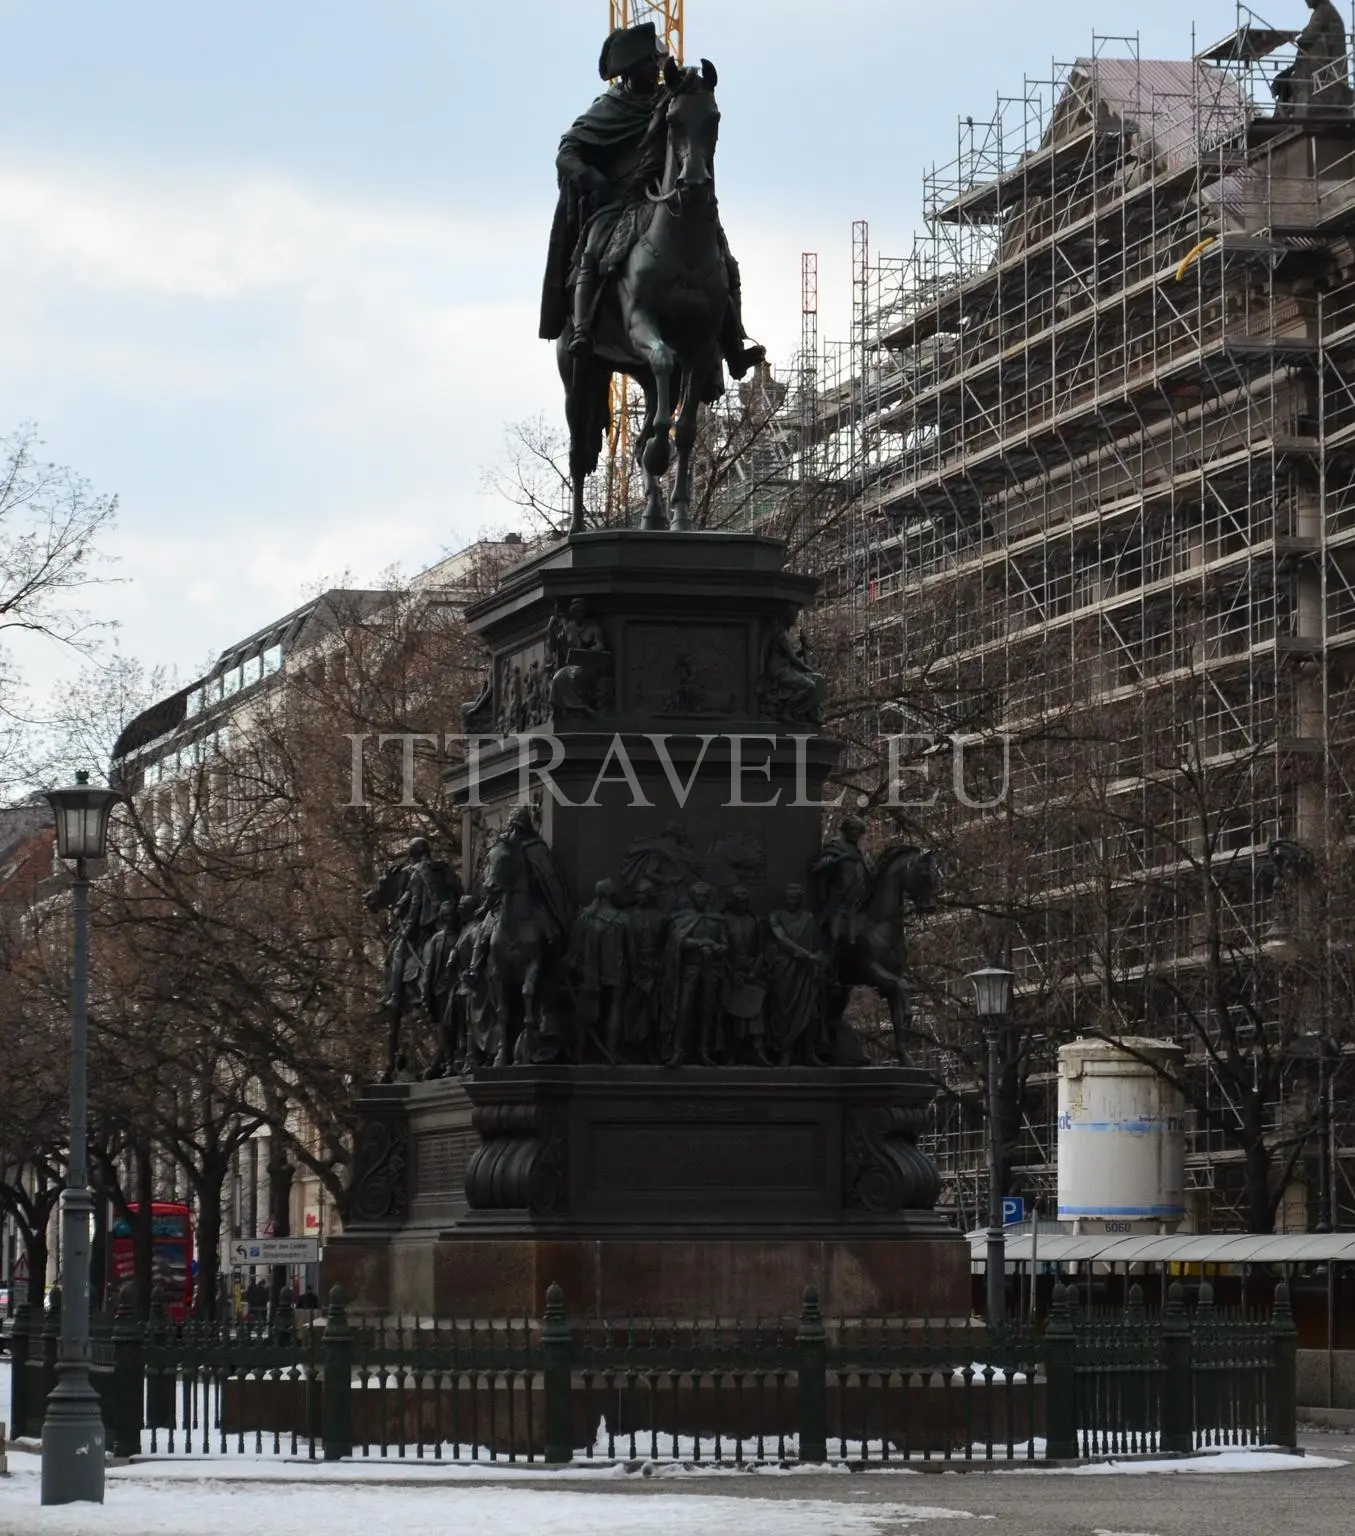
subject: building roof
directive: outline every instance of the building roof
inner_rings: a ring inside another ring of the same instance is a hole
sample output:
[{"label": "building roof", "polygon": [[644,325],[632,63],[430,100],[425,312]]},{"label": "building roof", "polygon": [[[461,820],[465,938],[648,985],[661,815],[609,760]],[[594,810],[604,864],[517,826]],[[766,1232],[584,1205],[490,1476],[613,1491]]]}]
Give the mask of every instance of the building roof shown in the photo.
[{"label": "building roof", "polygon": [[1177,164],[1195,158],[1199,144],[1238,132],[1247,121],[1251,104],[1235,78],[1198,60],[1149,60],[1103,57],[1079,59],[1072,68],[1064,98],[1054,112],[1054,125],[1064,113],[1074,112],[1076,102],[1088,118],[1094,112],[1115,119],[1125,132],[1152,146],[1153,153]]},{"label": "building roof", "polygon": [[1038,147],[1008,158],[999,175],[972,184],[932,215],[943,221],[1002,221],[1004,211],[1031,198],[1053,197],[1071,189],[1094,164],[1098,176],[1120,174],[1125,167],[1155,161],[1169,169],[1195,164],[1203,148],[1228,140],[1244,129],[1253,108],[1247,95],[1233,76],[1199,61],[1097,57],[1080,59],[1071,65]]},{"label": "building roof", "polygon": [[209,672],[141,712],[124,729],[115,743],[112,756],[115,764],[141,748],[177,730],[188,719],[188,698],[205,684],[252,657],[277,645],[284,655],[315,642],[332,633],[354,617],[365,617],[389,600],[389,593],[380,589],[331,589],[223,649]]},{"label": "building roof", "polygon": [[176,729],[184,720],[190,685],[157,702],[133,718],[116,739],[112,754],[113,761],[117,762],[146,744]]},{"label": "building roof", "polygon": [[[265,653],[286,656],[325,640],[356,620],[364,619],[390,603],[393,593],[387,589],[329,589],[223,649],[209,672],[141,712],[123,730],[113,748],[114,764],[178,731],[191,721],[212,714],[218,721],[226,716],[246,697],[246,690],[264,682],[269,670],[225,697],[207,700],[206,686]],[[485,580],[494,578],[508,565],[533,548],[518,535],[512,533],[501,540],[479,540],[415,576],[411,587],[428,594],[455,591],[464,599],[474,595]]]},{"label": "building roof", "polygon": [[20,804],[0,809],[0,903],[23,901],[33,888],[53,874],[54,817],[45,795],[37,794]]}]

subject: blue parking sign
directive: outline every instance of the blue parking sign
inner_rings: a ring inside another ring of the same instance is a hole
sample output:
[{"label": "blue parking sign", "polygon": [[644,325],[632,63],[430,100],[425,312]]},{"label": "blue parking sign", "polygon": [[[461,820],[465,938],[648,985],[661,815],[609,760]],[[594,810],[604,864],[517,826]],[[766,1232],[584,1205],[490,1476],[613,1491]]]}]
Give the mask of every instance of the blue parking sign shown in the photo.
[{"label": "blue parking sign", "polygon": [[1011,1196],[1004,1196],[1002,1202],[1002,1218],[1004,1226],[1021,1222],[1025,1219],[1025,1205],[1023,1197]]}]

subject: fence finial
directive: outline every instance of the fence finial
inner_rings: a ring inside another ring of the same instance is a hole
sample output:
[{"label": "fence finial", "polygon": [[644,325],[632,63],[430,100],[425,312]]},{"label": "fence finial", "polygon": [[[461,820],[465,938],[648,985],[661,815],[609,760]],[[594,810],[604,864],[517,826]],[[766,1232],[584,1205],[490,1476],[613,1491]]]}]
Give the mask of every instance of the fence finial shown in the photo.
[{"label": "fence finial", "polygon": [[1287,1323],[1292,1326],[1292,1314],[1290,1288],[1288,1282],[1282,1280],[1276,1286],[1273,1299],[1272,1312],[1272,1324],[1282,1324]]},{"label": "fence finial", "polygon": [[1069,1300],[1069,1288],[1063,1281],[1056,1281],[1053,1287],[1047,1322],[1051,1323],[1056,1322],[1060,1325],[1066,1324],[1069,1320],[1070,1315]]},{"label": "fence finial", "polygon": [[136,1288],[132,1281],[126,1281],[119,1287],[115,1315],[115,1322],[122,1322],[136,1318]]},{"label": "fence finial", "polygon": [[547,1287],[544,1316],[545,1321],[554,1323],[563,1322],[566,1316],[564,1295],[563,1290],[558,1282],[553,1282]]}]

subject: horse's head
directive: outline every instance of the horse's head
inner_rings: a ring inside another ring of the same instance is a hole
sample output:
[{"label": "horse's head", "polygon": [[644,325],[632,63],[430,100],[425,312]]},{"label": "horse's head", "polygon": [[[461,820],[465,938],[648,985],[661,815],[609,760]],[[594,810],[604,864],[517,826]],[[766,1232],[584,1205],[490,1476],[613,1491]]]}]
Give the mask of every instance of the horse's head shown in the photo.
[{"label": "horse's head", "polygon": [[525,883],[525,866],[520,850],[513,841],[500,839],[490,846],[485,858],[484,873],[484,886],[486,893],[492,896],[508,894]]},{"label": "horse's head", "polygon": [[876,860],[871,896],[872,910],[877,902],[892,911],[898,911],[901,896],[906,894],[919,911],[935,911],[940,875],[933,850],[902,843],[892,843],[882,850]]},{"label": "horse's head", "polygon": [[908,862],[904,880],[905,888],[919,910],[929,912],[936,909],[940,880],[940,872],[933,849],[920,849],[915,851]]},{"label": "horse's head", "polygon": [[665,122],[668,136],[669,162],[665,191],[675,190],[709,196],[713,193],[713,170],[720,116],[715,94],[718,77],[714,65],[703,59],[700,69],[682,69],[670,59],[665,70],[665,82],[668,88]]}]

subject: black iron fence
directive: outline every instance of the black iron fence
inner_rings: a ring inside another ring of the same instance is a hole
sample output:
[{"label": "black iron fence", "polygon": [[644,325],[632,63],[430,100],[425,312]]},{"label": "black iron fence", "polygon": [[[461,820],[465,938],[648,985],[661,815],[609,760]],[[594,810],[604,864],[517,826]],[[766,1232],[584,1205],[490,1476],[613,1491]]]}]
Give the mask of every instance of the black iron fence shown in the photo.
[{"label": "black iron fence", "polygon": [[[965,1464],[1189,1452],[1215,1446],[1296,1445],[1296,1334],[1283,1284],[1268,1318],[1216,1311],[1207,1285],[1189,1314],[1178,1282],[1160,1313],[1149,1316],[1136,1285],[1123,1312],[1092,1312],[1074,1287],[1058,1286],[1046,1327],[825,1319],[812,1286],[797,1320],[749,1324],[691,1321],[571,1322],[560,1287],[552,1285],[543,1317],[434,1325],[351,1317],[337,1287],[324,1318],[302,1325],[285,1305],[270,1325],[170,1323],[158,1303],[145,1325],[134,1316],[128,1291],[116,1316],[93,1323],[92,1363],[113,1455],[272,1455],[334,1460],[351,1457],[562,1464],[592,1460],[673,1460],[724,1464],[925,1461]],[[19,1310],[12,1338],[12,1433],[36,1436],[55,1376],[60,1296],[46,1315]]]}]

